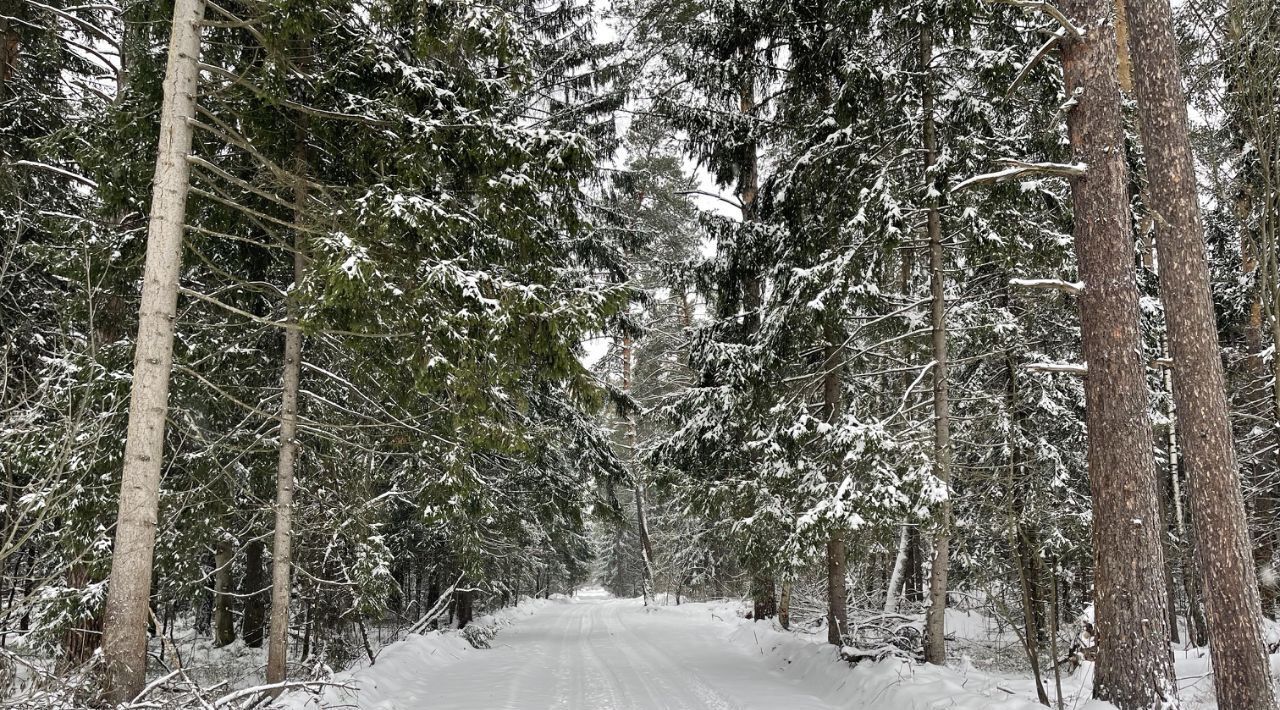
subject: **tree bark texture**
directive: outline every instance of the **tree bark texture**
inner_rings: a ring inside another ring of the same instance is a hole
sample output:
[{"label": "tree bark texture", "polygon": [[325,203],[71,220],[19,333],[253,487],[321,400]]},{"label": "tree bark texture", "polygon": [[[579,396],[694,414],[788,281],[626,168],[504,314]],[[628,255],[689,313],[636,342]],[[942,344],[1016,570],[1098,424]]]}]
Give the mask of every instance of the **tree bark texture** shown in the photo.
[{"label": "tree bark texture", "polygon": [[1225,379],[1220,355],[1184,96],[1169,0],[1125,0],[1139,118],[1148,178],[1146,200],[1152,212],[1158,250],[1160,295],[1165,306],[1179,432],[1190,489],[1191,518],[1196,537],[1197,562],[1203,585],[1207,626],[1214,663],[1214,681],[1218,704],[1223,710],[1274,708],[1275,698],[1261,634],[1261,607],[1228,411]]},{"label": "tree bark texture", "polygon": [[192,128],[188,122],[195,114],[200,46],[200,22],[204,14],[205,0],[176,0],[174,10],[160,119],[161,123],[146,252],[127,431],[110,579],[104,617],[103,650],[106,667],[106,699],[119,703],[129,701],[141,691],[145,683],[147,627],[162,466],[175,319],[190,168],[187,160],[192,144]]},{"label": "tree bark texture", "polygon": [[[847,592],[846,584],[847,566],[846,531],[841,523],[837,523],[836,527],[829,532],[826,547],[828,614],[828,643],[843,647],[848,635]],[[837,427],[843,415],[843,377],[844,364],[843,335],[835,320],[840,315],[827,313],[825,317],[823,328],[824,341],[821,386],[822,407],[821,412],[822,420],[833,427]],[[828,462],[827,480],[838,487],[843,477],[841,466],[843,458],[837,457]]]},{"label": "tree bark texture", "polygon": [[1066,0],[1060,7],[1086,34],[1081,38],[1068,31],[1061,46],[1066,89],[1076,102],[1067,115],[1069,137],[1074,159],[1086,165],[1087,175],[1072,179],[1075,242],[1079,279],[1085,283],[1080,302],[1083,353],[1089,368],[1085,380],[1088,445],[1087,458],[1093,509],[1095,617],[1099,648],[1094,697],[1112,702],[1121,710],[1146,710],[1174,697],[1174,682],[1168,644],[1167,598],[1159,581],[1164,566],[1153,447],[1142,345],[1126,179],[1120,92],[1117,80],[1116,33],[1111,19],[1114,5],[1110,0]]},{"label": "tree bark texture", "polygon": [[229,645],[235,641],[236,636],[234,627],[232,585],[232,569],[234,557],[234,548],[231,540],[224,538],[218,541],[215,552],[213,620],[214,645],[218,647]]},{"label": "tree bark texture", "polygon": [[[302,232],[297,231],[294,237],[293,263],[294,279],[287,306],[288,314],[284,338],[284,354],[280,418],[279,451],[276,479],[275,519],[272,568],[272,596],[266,676],[268,685],[286,680],[291,581],[293,525],[292,520],[296,465],[299,451],[298,436],[299,395],[302,352],[302,336],[298,313],[300,306],[297,299],[305,277],[305,246]],[[300,126],[296,150],[296,168],[299,176],[307,175],[306,129]],[[301,223],[304,218],[307,196],[306,181],[301,176],[295,187],[295,221]]]},{"label": "tree bark texture", "polygon": [[926,662],[942,665],[946,660],[945,629],[951,517],[950,486],[952,448],[950,438],[948,388],[948,350],[945,311],[945,262],[940,212],[935,191],[933,169],[937,159],[937,143],[930,69],[933,58],[932,27],[927,24],[922,27],[920,41],[920,59],[924,81],[922,96],[924,173],[929,202],[927,227],[930,255],[931,319],[931,340],[933,360],[934,451],[933,474],[939,484],[945,488],[947,497],[938,507],[929,582],[929,605],[926,612],[924,652]]},{"label": "tree bark texture", "polygon": [[268,594],[265,588],[266,578],[264,567],[265,543],[260,539],[254,538],[245,545],[245,568],[241,583],[240,595],[244,598],[241,622],[241,635],[246,646],[253,648],[261,647],[264,637],[267,609]]}]

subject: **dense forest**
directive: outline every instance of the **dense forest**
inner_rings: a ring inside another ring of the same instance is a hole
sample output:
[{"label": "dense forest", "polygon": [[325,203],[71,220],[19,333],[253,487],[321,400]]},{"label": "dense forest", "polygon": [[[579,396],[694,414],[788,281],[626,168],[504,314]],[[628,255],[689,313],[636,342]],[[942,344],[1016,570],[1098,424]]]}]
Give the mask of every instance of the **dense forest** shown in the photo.
[{"label": "dense forest", "polygon": [[[467,626],[484,613],[595,584],[649,607],[738,598],[755,624],[825,638],[846,662],[960,663],[948,608],[979,609],[1014,632],[1010,662],[1034,676],[1035,699],[1062,709],[1067,659],[1092,667],[1092,696],[1121,710],[1184,707],[1169,645],[1212,652],[1211,698],[1224,710],[1276,708],[1272,655],[1280,646],[1280,5],[1261,0],[656,0],[0,0],[0,702],[29,707],[265,707],[284,692],[302,693],[406,634]],[[245,679],[190,676],[180,654],[189,647],[240,649]]]}]

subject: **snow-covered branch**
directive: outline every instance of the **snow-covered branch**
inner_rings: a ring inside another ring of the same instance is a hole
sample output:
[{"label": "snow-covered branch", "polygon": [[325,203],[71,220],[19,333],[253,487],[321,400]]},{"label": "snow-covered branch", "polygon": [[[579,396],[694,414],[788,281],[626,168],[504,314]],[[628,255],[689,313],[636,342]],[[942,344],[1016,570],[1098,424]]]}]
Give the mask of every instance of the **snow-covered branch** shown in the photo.
[{"label": "snow-covered branch", "polygon": [[1062,373],[1082,375],[1087,374],[1087,364],[1041,362],[1037,363],[1027,363],[1023,367],[1028,370],[1040,372],[1055,373]]},{"label": "snow-covered branch", "polygon": [[1031,0],[986,0],[986,2],[1003,4],[1043,13],[1048,15],[1058,22],[1063,28],[1077,39],[1083,39],[1085,35],[1084,31],[1076,26],[1062,11],[1050,3]]},{"label": "snow-covered branch", "polygon": [[1008,166],[1002,170],[970,177],[954,186],[951,191],[954,193],[975,185],[991,183],[1000,183],[1023,175],[1032,174],[1048,175],[1059,177],[1080,177],[1085,175],[1087,167],[1084,163],[1030,163],[1014,159],[1001,159],[999,163]]},{"label": "snow-covered branch", "polygon": [[25,160],[17,160],[12,163],[14,166],[25,167],[42,170],[54,173],[81,183],[91,188],[97,188],[99,183],[89,178],[59,167],[45,163]]},{"label": "snow-covered branch", "polygon": [[1020,70],[1011,83],[1005,94],[1006,98],[1010,97],[1027,77],[1030,73],[1059,42],[1065,34],[1065,30],[1060,30],[1045,42]]},{"label": "snow-covered branch", "polygon": [[1009,281],[1010,285],[1030,288],[1047,289],[1057,290],[1070,295],[1078,295],[1083,291],[1084,285],[1082,282],[1069,282],[1057,279],[1018,279],[1016,278]]},{"label": "snow-covered branch", "polygon": [[728,198],[722,195],[699,189],[692,189],[688,190],[683,190],[675,191],[674,194],[682,196],[695,195],[712,198],[723,202],[737,209],[741,209],[743,206],[741,202],[733,199]]},{"label": "snow-covered branch", "polygon": [[[1023,365],[1024,369],[1032,371],[1052,373],[1063,373],[1083,375],[1087,374],[1087,364],[1036,362]],[[1148,361],[1147,366],[1152,369],[1172,368],[1173,363],[1170,358],[1159,358]]]}]

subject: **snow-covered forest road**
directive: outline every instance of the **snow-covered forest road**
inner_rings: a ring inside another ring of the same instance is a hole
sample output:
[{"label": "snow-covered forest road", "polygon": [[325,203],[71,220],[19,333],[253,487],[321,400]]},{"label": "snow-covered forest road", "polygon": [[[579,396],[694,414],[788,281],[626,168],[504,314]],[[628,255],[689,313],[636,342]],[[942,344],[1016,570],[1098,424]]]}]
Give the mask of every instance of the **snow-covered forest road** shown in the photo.
[{"label": "snow-covered forest road", "polygon": [[591,598],[547,606],[498,634],[489,650],[465,655],[460,662],[442,665],[425,663],[421,673],[411,678],[398,678],[393,687],[380,687],[378,709],[394,710],[422,707],[479,710],[547,708],[565,710],[649,710],[653,709],[726,710],[806,710],[837,707],[816,697],[772,666],[763,654],[750,653],[726,644],[716,622],[662,608],[649,612],[635,600]]}]

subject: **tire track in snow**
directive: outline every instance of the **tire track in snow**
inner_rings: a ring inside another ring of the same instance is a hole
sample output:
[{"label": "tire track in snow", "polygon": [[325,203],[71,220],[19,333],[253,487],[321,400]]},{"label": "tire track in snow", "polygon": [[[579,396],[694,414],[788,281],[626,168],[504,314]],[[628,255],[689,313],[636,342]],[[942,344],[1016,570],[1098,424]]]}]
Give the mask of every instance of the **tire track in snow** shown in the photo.
[{"label": "tire track in snow", "polygon": [[[627,704],[612,706],[619,709],[628,709],[663,708],[669,710],[685,710],[685,704],[672,705],[673,698],[669,690],[659,690],[656,685],[648,679],[656,676],[644,671],[640,665],[633,663],[624,665],[605,657],[604,652],[620,653],[626,655],[625,642],[621,643],[606,615],[606,604],[594,604],[589,612],[594,629],[599,620],[601,629],[585,640],[600,664],[607,669],[612,679],[625,695]],[[641,705],[636,702],[637,695],[643,695],[647,702]],[[622,668],[626,668],[630,673],[625,677],[621,672]],[[634,686],[637,692],[628,689],[628,686]]]},{"label": "tire track in snow", "polygon": [[649,694],[649,704],[643,705],[637,703],[634,694],[616,668],[605,660],[598,648],[606,638],[597,627],[597,615],[593,607],[588,613],[583,615],[584,623],[587,627],[585,632],[578,637],[577,643],[583,650],[584,657],[589,659],[589,664],[597,670],[598,677],[603,681],[603,688],[609,699],[609,704],[594,706],[604,708],[612,708],[620,710],[641,709],[647,707],[658,707],[653,696]]},{"label": "tire track in snow", "polygon": [[661,648],[642,631],[638,631],[623,620],[624,613],[632,608],[624,602],[601,604],[603,613],[607,613],[613,629],[622,632],[617,635],[637,642],[626,646],[628,656],[639,659],[651,667],[651,677],[661,679],[668,684],[678,679],[683,682],[677,684],[683,697],[680,708],[715,710],[745,710],[744,707],[719,691],[711,685],[687,663],[681,663],[674,659],[667,648]]},{"label": "tire track in snow", "polygon": [[[559,609],[548,609],[515,629],[507,646],[513,654],[516,670],[511,679],[502,710],[519,710],[540,704],[545,707],[550,707],[566,682],[568,673],[563,670],[569,629],[573,620],[572,616]],[[555,679],[555,685],[547,692],[546,682],[548,678]],[[551,624],[549,618],[544,624],[544,618],[551,616],[557,623]]]}]

